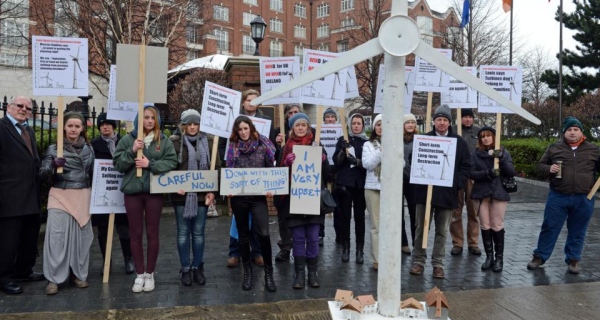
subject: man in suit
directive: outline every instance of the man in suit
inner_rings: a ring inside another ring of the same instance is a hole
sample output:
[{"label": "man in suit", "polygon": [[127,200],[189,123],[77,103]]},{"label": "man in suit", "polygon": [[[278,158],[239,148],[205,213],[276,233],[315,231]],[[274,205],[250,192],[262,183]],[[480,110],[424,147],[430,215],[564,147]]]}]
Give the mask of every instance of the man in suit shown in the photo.
[{"label": "man in suit", "polygon": [[0,290],[7,294],[19,294],[24,290],[16,281],[37,281],[44,280],[44,275],[33,271],[38,251],[37,243],[39,234],[40,222],[40,185],[37,177],[40,164],[40,159],[37,149],[34,132],[26,123],[32,111],[32,102],[29,98],[22,96],[14,97],[8,106],[6,117],[0,119],[0,164]]}]

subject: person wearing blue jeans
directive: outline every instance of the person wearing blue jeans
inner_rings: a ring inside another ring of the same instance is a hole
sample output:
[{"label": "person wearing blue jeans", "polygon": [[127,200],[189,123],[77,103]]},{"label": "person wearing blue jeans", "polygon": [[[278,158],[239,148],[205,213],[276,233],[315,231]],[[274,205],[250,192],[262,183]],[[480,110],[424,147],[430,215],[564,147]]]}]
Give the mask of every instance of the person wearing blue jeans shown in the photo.
[{"label": "person wearing blue jeans", "polygon": [[594,199],[588,200],[587,195],[593,187],[596,175],[600,170],[600,147],[586,141],[581,123],[576,117],[568,117],[564,120],[562,129],[563,139],[549,146],[537,164],[537,170],[540,175],[550,179],[550,189],[546,203],[543,222],[538,240],[537,248],[533,250],[533,259],[526,265],[529,270],[536,270],[550,258],[559,235],[566,219],[567,225],[567,238],[564,250],[566,262],[568,266],[567,271],[572,274],[580,274],[579,264],[589,222],[593,214]]}]

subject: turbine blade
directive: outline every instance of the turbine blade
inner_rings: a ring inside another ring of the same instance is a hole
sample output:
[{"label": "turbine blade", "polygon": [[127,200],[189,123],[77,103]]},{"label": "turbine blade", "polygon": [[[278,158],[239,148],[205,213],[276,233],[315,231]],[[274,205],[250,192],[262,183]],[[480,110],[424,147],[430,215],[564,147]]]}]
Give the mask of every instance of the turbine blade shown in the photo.
[{"label": "turbine blade", "polygon": [[525,110],[519,107],[507,98],[503,96],[499,93],[476,77],[465,71],[457,64],[447,58],[430,46],[421,40],[413,53],[426,60],[441,70],[449,74],[476,90],[494,100],[515,113],[537,125],[541,124],[540,120]]},{"label": "turbine blade", "polygon": [[82,72],[83,72],[80,65],[78,60],[75,61],[75,62],[78,67],[81,73]]},{"label": "turbine blade", "polygon": [[383,49],[379,43],[378,37],[367,42],[345,53],[341,56],[328,62],[327,63],[301,75],[297,78],[255,99],[250,103],[253,105],[257,105],[274,98],[280,95],[310,83],[316,80],[355,64],[379,54],[383,53]]}]

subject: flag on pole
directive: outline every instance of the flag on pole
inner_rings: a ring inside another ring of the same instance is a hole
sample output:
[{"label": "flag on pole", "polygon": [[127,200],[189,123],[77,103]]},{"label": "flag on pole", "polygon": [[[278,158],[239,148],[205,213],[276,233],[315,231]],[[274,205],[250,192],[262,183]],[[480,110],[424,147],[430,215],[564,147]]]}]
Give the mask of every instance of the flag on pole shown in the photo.
[{"label": "flag on pole", "polygon": [[503,9],[505,13],[509,12],[511,10],[512,4],[512,0],[502,0],[503,4]]},{"label": "flag on pole", "polygon": [[465,0],[463,5],[462,20],[460,26],[460,28],[464,28],[469,22],[470,3],[470,1],[469,0]]}]

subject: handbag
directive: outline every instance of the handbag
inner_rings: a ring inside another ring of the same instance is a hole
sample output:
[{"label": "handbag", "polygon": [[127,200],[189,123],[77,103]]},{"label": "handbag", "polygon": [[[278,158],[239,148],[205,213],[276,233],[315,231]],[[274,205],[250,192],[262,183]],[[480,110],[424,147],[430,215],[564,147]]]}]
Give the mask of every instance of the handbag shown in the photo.
[{"label": "handbag", "polygon": [[517,191],[518,187],[517,188],[517,183],[514,177],[501,177],[501,182],[504,189],[507,193],[513,193]]},{"label": "handbag", "polygon": [[322,188],[321,191],[321,206],[320,204],[321,213],[330,213],[334,211],[335,207],[337,207],[336,203],[330,191],[326,188]]}]

